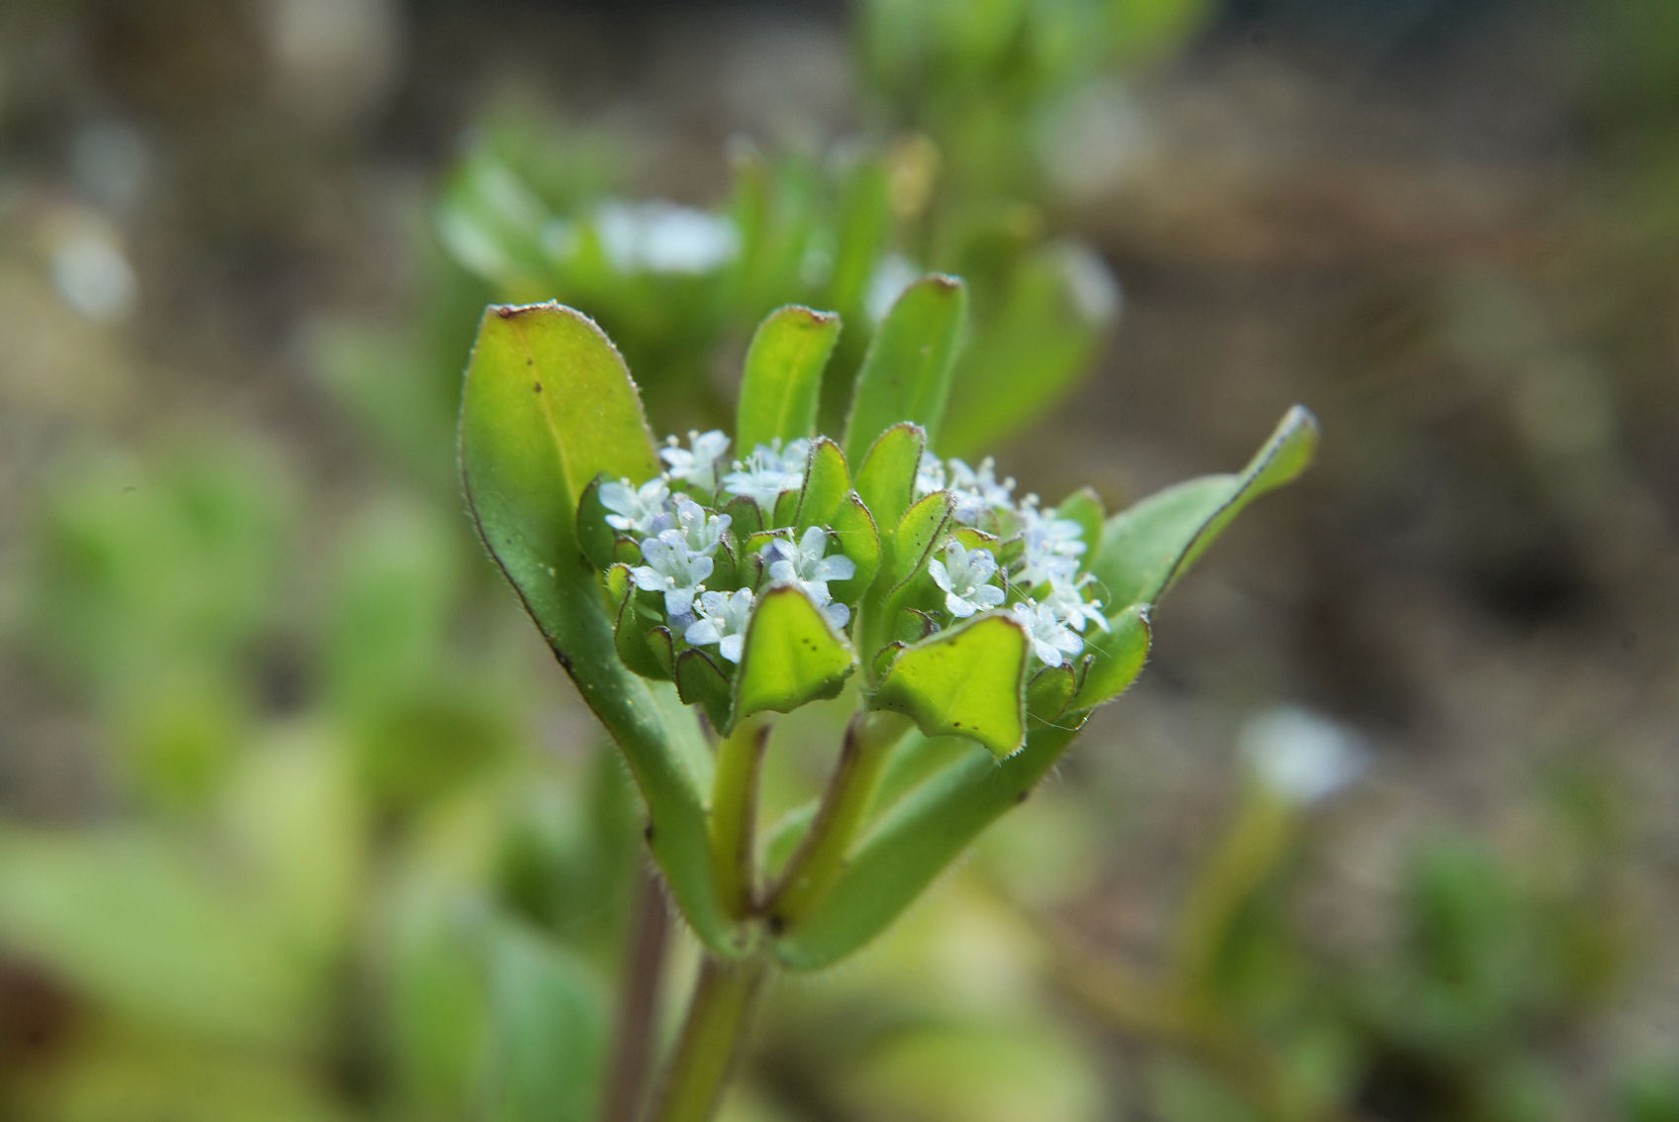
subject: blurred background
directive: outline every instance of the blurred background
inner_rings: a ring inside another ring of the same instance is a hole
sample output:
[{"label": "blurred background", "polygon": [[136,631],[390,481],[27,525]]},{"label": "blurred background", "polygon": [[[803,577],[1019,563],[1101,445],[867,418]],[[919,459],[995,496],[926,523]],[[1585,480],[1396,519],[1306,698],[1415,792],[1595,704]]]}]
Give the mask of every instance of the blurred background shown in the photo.
[{"label": "blurred background", "polygon": [[[750,326],[795,298],[843,311],[842,372],[899,286],[928,267],[968,276],[976,315],[948,453],[993,452],[1026,489],[1053,496],[1092,482],[1113,508],[1184,476],[1238,468],[1291,402],[1311,405],[1327,435],[1306,480],[1256,508],[1162,609],[1145,678],[1095,719],[1059,774],[873,949],[832,975],[783,983],[725,1117],[742,1121],[1679,1120],[1679,53],[1679,7],[1668,0],[871,0],[774,4],[416,0],[9,0],[0,10],[0,1119],[24,1122],[586,1119],[595,1113],[639,858],[637,810],[619,769],[473,539],[454,478],[453,422],[462,365],[486,301],[557,297],[595,314],[628,356],[661,433],[723,420]],[[829,760],[816,751],[777,762],[782,789],[818,781]]]}]

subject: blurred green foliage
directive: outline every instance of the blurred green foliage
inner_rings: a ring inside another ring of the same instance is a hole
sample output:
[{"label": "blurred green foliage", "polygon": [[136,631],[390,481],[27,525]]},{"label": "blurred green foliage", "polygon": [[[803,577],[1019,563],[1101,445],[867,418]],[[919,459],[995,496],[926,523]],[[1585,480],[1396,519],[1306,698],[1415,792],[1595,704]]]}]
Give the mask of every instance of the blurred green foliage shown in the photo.
[{"label": "blurred green foliage", "polygon": [[[181,1122],[590,1117],[629,878],[641,862],[632,802],[612,757],[571,741],[580,726],[550,706],[522,626],[490,583],[460,518],[452,440],[465,342],[488,299],[559,299],[596,310],[665,417],[722,418],[730,406],[712,375],[773,304],[798,299],[847,313],[836,371],[861,359],[872,290],[927,269],[971,279],[975,325],[948,450],[984,447],[1031,418],[1018,370],[1065,389],[1090,360],[1115,312],[1113,285],[1089,251],[1055,233],[1051,154],[1130,69],[1170,58],[1209,15],[1206,0],[873,1],[860,5],[857,56],[876,134],[849,149],[812,157],[739,153],[733,192],[700,215],[735,251],[703,271],[665,271],[607,255],[602,219],[655,215],[622,200],[630,167],[617,138],[512,117],[491,121],[439,192],[436,238],[418,233],[420,307],[394,328],[339,322],[318,335],[317,367],[376,464],[372,492],[328,519],[302,460],[218,439],[168,451],[136,437],[127,457],[83,458],[44,483],[15,557],[23,573],[8,650],[41,708],[70,726],[97,779],[83,818],[47,825],[9,809],[0,831],[0,1117],[46,1122]],[[742,1118],[1110,1118],[1109,1044],[1140,1060],[1129,1085],[1161,1119],[1569,1119],[1572,1055],[1602,1031],[1604,1007],[1646,952],[1614,878],[1620,804],[1586,779],[1545,816],[1547,845],[1524,861],[1462,836],[1420,846],[1392,905],[1402,933],[1387,943],[1326,952],[1293,907],[1328,839],[1274,808],[1232,812],[1255,852],[1207,931],[1168,938],[1209,948],[1187,1025],[1171,1001],[1123,1002],[1106,1040],[1044,992],[1040,933],[992,890],[995,880],[1071,895],[1107,838],[1108,812],[1062,790],[1022,808],[1020,828],[987,849],[889,943],[831,983],[781,995],[763,1046],[767,1087],[737,1104]],[[1663,0],[1591,5],[1593,127],[1618,162],[1589,264],[1636,285],[1610,349],[1667,355],[1674,217],[1674,6]],[[1623,1063],[1615,1109],[1625,1122],[1679,1121],[1679,1061],[1659,1055]],[[1670,389],[1652,383],[1630,397],[1629,416],[1657,417]],[[1632,278],[1612,252],[1636,246]],[[1081,960],[1083,985],[1105,976]]]}]

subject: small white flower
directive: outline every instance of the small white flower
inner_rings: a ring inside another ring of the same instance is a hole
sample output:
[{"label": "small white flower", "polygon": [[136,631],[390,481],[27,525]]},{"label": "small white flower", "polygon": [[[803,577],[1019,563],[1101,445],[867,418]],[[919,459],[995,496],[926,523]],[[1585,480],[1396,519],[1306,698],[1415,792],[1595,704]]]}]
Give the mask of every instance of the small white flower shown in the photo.
[{"label": "small white flower", "polygon": [[697,503],[685,496],[678,496],[675,503],[675,526],[671,527],[691,553],[702,554],[708,557],[714,555],[721,541],[722,536],[732,521],[728,514],[712,515]]},{"label": "small white flower", "polygon": [[1291,803],[1306,805],[1323,800],[1357,780],[1368,766],[1372,749],[1357,731],[1318,713],[1294,706],[1282,706],[1254,717],[1243,726],[1239,736],[1239,751],[1260,782]]},{"label": "small white flower", "polygon": [[667,446],[659,451],[660,456],[668,466],[669,476],[707,492],[715,492],[718,481],[717,466],[727,451],[729,441],[727,436],[717,429],[702,433],[689,431],[689,449],[682,449],[674,436],[667,438]]},{"label": "small white flower", "polygon": [[1029,496],[1018,509],[1017,514],[1022,526],[1021,534],[1024,547],[1024,555],[1015,576],[1017,582],[1030,587],[1053,581],[1071,581],[1077,573],[1078,559],[1086,550],[1080,523],[1043,514],[1035,506],[1034,497]]},{"label": "small white flower", "polygon": [[958,458],[948,461],[950,489],[956,498],[954,517],[964,525],[975,525],[987,512],[1013,510],[1012,492],[1015,485],[1013,477],[998,482],[995,476],[994,461],[988,456],[974,469]]},{"label": "small white flower", "polygon": [[685,625],[692,616],[694,598],[703,588],[702,583],[715,568],[711,557],[688,549],[679,530],[667,529],[655,537],[641,541],[640,546],[645,564],[631,569],[631,575],[638,589],[663,592],[666,612],[673,624]]},{"label": "small white flower", "polygon": [[604,254],[618,271],[692,275],[711,272],[732,260],[738,251],[738,236],[732,223],[726,218],[663,201],[636,203],[606,202],[596,209],[593,223]]},{"label": "small white flower", "polygon": [[955,618],[967,618],[979,611],[996,607],[1004,601],[1005,593],[1002,588],[989,583],[998,570],[995,558],[988,550],[977,548],[970,551],[955,540],[946,545],[944,562],[935,557],[929,561],[929,571],[936,585],[946,593],[945,606]]},{"label": "small white flower", "polygon": [[668,515],[669,488],[663,479],[655,478],[636,488],[627,480],[603,483],[599,492],[602,505],[613,512],[605,516],[606,523],[614,529],[634,534],[654,534],[664,527],[658,524],[661,518]]},{"label": "small white flower", "polygon": [[946,474],[944,464],[933,453],[923,450],[919,461],[914,485],[915,497],[919,499],[937,491],[944,489],[946,485]]},{"label": "small white flower", "polygon": [[1060,667],[1070,656],[1079,653],[1083,647],[1083,640],[1059,618],[1048,605],[1028,600],[1014,605],[1011,610],[1025,629],[1035,655],[1045,666]]},{"label": "small white flower", "polygon": [[797,543],[787,539],[777,538],[766,544],[760,554],[768,563],[768,575],[772,581],[797,585],[825,612],[836,627],[843,627],[849,619],[849,610],[844,604],[834,604],[828,586],[829,581],[850,579],[856,572],[855,562],[843,555],[825,556],[829,540],[823,527],[812,526],[807,528]]},{"label": "small white flower", "polygon": [[1110,629],[1101,601],[1087,598],[1083,590],[1095,580],[1091,574],[1086,574],[1075,581],[1052,576],[1048,593],[1042,598],[1041,603],[1047,607],[1068,626],[1082,633],[1087,623],[1095,623],[1103,632]]},{"label": "small white flower", "polygon": [[731,662],[739,663],[741,657],[745,633],[754,603],[754,595],[751,589],[742,588],[730,593],[707,591],[700,596],[696,604],[699,619],[687,628],[682,637],[693,646],[716,644],[721,656]]},{"label": "small white flower", "polygon": [[766,513],[772,511],[777,498],[782,492],[796,490],[803,486],[805,469],[810,445],[808,440],[799,439],[782,446],[778,440],[769,445],[757,445],[745,461],[736,461],[735,470],[723,476],[722,485],[730,494],[752,498]]}]

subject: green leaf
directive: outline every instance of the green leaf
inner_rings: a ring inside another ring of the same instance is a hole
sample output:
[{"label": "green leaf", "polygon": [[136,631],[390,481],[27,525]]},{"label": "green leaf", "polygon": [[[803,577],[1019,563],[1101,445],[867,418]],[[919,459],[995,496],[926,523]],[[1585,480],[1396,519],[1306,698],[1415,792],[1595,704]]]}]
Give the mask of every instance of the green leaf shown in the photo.
[{"label": "green leaf", "polygon": [[856,493],[851,492],[833,516],[831,525],[840,550],[854,563],[856,570],[853,577],[832,583],[830,587],[835,601],[854,606],[869,588],[878,570],[881,556],[881,546],[877,528],[868,510]]},{"label": "green leaf", "polygon": [[1076,711],[1084,711],[1115,698],[1131,685],[1140,674],[1146,661],[1151,641],[1150,624],[1146,605],[1135,605],[1110,620],[1110,630],[1086,636],[1086,651],[1089,658],[1083,680],[1067,708]]},{"label": "green leaf", "polygon": [[810,597],[794,585],[771,586],[759,599],[747,628],[735,689],[734,717],[737,721],[765,710],[787,713],[810,701],[837,696],[855,666],[851,651]]},{"label": "green leaf", "polygon": [[956,278],[933,274],[908,287],[893,305],[867,352],[857,378],[843,442],[848,459],[859,461],[877,437],[892,425],[907,419],[925,428],[929,441],[935,440],[949,394],[953,364],[965,318],[966,296],[964,285]]},{"label": "green leaf", "polygon": [[1055,510],[1054,516],[1059,519],[1071,521],[1080,526],[1082,539],[1087,545],[1087,551],[1080,560],[1080,572],[1088,570],[1097,556],[1105,515],[1103,504],[1093,489],[1085,487],[1068,496]]},{"label": "green leaf", "polygon": [[592,322],[574,311],[552,304],[488,309],[468,367],[461,418],[461,466],[466,495],[481,538],[589,705],[622,751],[651,814],[650,845],[683,912],[705,944],[730,954],[732,925],[713,880],[702,791],[709,789],[711,760],[697,720],[670,686],[648,682],[626,669],[615,648],[615,621],[596,575],[579,549],[574,520],[581,491],[596,474],[645,480],[659,470],[635,388],[617,353]]},{"label": "green leaf", "polygon": [[608,512],[600,498],[601,485],[609,480],[603,475],[596,475],[585,488],[579,500],[576,522],[580,548],[593,566],[604,571],[617,560],[618,535],[605,520]]},{"label": "green leaf", "polygon": [[1065,663],[1056,667],[1043,667],[1032,678],[1027,687],[1027,711],[1030,718],[1039,722],[1055,721],[1067,708],[1077,688],[1077,676],[1072,665]]},{"label": "green leaf", "polygon": [[554,568],[575,553],[575,511],[585,488],[597,474],[640,481],[658,474],[660,467],[635,386],[617,351],[591,320],[556,303],[487,309],[470,362],[462,424],[462,454],[470,498],[489,547],[523,597],[544,600],[560,615],[568,609],[547,591],[555,585]]},{"label": "green leaf", "polygon": [[105,1014],[152,1027],[158,1033],[188,1033],[254,1052],[304,1046],[324,1012],[309,965],[259,907],[271,885],[245,884],[233,894],[193,849],[172,838],[136,828],[44,832],[0,828],[0,938],[11,952],[37,964]]},{"label": "green leaf", "polygon": [[1000,304],[978,318],[975,331],[959,356],[954,376],[957,391],[938,445],[949,455],[978,455],[1037,419],[1062,400],[1089,370],[1115,319],[1118,292],[1102,264],[1086,247],[1056,244],[1039,248],[1013,268]]},{"label": "green leaf", "polygon": [[624,599],[615,623],[614,636],[614,650],[624,666],[641,677],[657,680],[669,680],[660,662],[654,657],[654,650],[648,639],[648,633],[658,622],[657,618],[649,616],[643,611],[637,593],[632,589]]},{"label": "green leaf", "polygon": [[696,649],[689,649],[676,658],[674,666],[676,684],[682,700],[689,705],[701,705],[713,727],[721,734],[726,734],[731,726],[732,687],[728,677],[706,652]]},{"label": "green leaf", "polygon": [[778,959],[794,970],[815,970],[844,958],[881,933],[996,819],[1023,801],[1060,757],[1078,729],[1078,721],[1064,721],[1032,729],[1022,750],[1002,760],[977,750],[951,763],[898,799],[866,832],[861,844],[848,855],[844,871],[804,917],[775,943]]},{"label": "green leaf", "polygon": [[937,491],[923,497],[906,512],[893,534],[891,581],[892,587],[901,587],[923,569],[927,561],[942,539],[943,533],[952,520],[955,500],[949,491]]},{"label": "green leaf", "polygon": [[954,735],[976,740],[1000,757],[1010,756],[1022,746],[1026,737],[1023,685],[1028,649],[1026,634],[1011,616],[993,613],[951,628],[904,650],[890,668],[871,702],[873,708],[893,710],[912,717],[926,736]]},{"label": "green leaf", "polygon": [[1203,477],[1171,487],[1110,518],[1104,526],[1092,571],[1106,592],[1106,610],[1115,614],[1134,605],[1155,603],[1252,499],[1295,479],[1311,461],[1319,437],[1316,421],[1306,409],[1296,406],[1286,415],[1273,435],[1241,473]]},{"label": "green leaf", "polygon": [[838,445],[828,438],[820,438],[812,445],[803,489],[799,496],[797,511],[792,523],[797,532],[815,524],[833,529],[834,519],[852,489],[846,460]]},{"label": "green leaf", "polygon": [[839,316],[792,304],[774,311],[757,329],[747,353],[737,415],[736,442],[743,456],[757,445],[811,436],[815,434],[822,373],[840,332]]},{"label": "green leaf", "polygon": [[488,1063],[487,1095],[495,1122],[583,1122],[596,1116],[603,1079],[609,1021],[606,988],[584,962],[539,933],[511,920],[497,918],[486,933],[490,1004],[489,1035],[483,1053]]},{"label": "green leaf", "polygon": [[905,422],[889,427],[870,447],[857,472],[856,488],[878,527],[894,527],[913,500],[915,479],[921,456],[927,445],[926,432],[914,423]]},{"label": "green leaf", "polygon": [[723,508],[723,513],[728,514],[731,520],[730,531],[740,542],[745,543],[748,538],[764,529],[763,511],[753,499],[743,496],[739,496],[730,500]]}]

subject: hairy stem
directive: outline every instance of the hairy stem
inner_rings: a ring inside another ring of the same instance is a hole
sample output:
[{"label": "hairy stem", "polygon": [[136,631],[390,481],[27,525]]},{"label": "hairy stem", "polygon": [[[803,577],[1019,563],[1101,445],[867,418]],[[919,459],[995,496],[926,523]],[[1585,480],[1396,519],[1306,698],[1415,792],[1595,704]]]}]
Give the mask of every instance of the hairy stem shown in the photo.
[{"label": "hairy stem", "polygon": [[670,1060],[649,1122],[707,1122],[714,1116],[724,1088],[741,1054],[759,998],[770,973],[769,960],[759,957],[729,960],[708,955],[704,961],[682,1030]]}]

